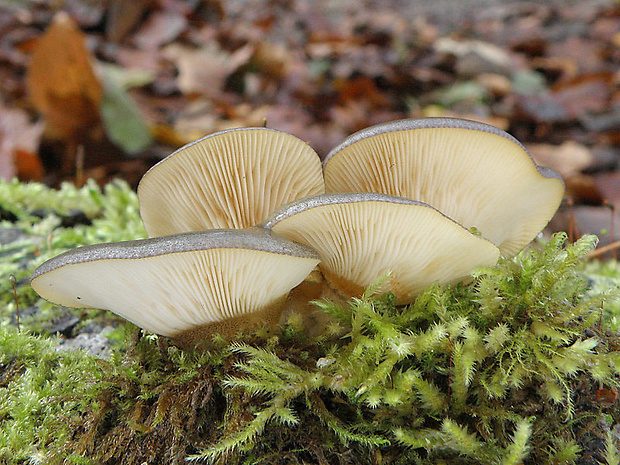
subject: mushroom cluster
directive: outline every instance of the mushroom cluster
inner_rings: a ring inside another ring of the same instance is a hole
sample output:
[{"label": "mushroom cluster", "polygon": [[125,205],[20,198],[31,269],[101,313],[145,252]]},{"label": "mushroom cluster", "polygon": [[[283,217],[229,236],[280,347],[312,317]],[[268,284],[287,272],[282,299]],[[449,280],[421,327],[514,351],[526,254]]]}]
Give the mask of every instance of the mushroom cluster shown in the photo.
[{"label": "mushroom cluster", "polygon": [[537,166],[523,146],[509,134],[486,124],[451,118],[408,119],[371,127],[351,136],[329,153],[322,164],[312,148],[292,135],[266,128],[242,128],[215,133],[183,147],[148,170],[138,186],[140,213],[150,239],[80,247],[50,259],[35,270],[30,284],[43,298],[63,306],[105,308],[150,331],[181,340],[195,340],[216,332],[230,335],[238,329],[257,324],[278,321],[289,292],[304,281],[317,266],[323,279],[342,296],[356,296],[378,279],[387,275],[385,289],[393,293],[398,304],[409,304],[429,283],[452,283],[467,277],[475,267],[494,264],[501,255],[512,256],[530,242],[545,226],[563,199],[564,185],[556,171]]}]

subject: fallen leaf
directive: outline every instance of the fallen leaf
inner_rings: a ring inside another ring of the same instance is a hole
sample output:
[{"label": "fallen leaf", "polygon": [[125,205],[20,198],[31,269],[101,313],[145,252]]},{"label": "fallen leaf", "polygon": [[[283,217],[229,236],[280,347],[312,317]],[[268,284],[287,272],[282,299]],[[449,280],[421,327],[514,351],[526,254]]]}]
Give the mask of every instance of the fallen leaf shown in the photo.
[{"label": "fallen leaf", "polygon": [[549,82],[566,81],[576,78],[578,76],[579,70],[577,62],[573,58],[562,56],[557,56],[553,57],[535,57],[531,62],[532,68],[545,75],[545,76]]},{"label": "fallen leaf", "polygon": [[567,141],[560,145],[542,144],[531,144],[525,145],[537,164],[551,168],[559,172],[562,177],[567,178],[578,174],[591,165],[593,161],[593,157],[590,149],[574,141]]},{"label": "fallen leaf", "polygon": [[147,50],[154,50],[173,41],[187,28],[188,24],[186,17],[180,14],[172,13],[164,11],[159,11],[151,14],[146,22],[144,23],[133,37],[133,41],[140,49]]},{"label": "fallen leaf", "polygon": [[63,0],[63,10],[70,14],[70,15],[81,28],[90,28],[97,27],[103,19],[105,12],[104,3],[96,1],[70,0]]},{"label": "fallen leaf", "polygon": [[[572,223],[576,226],[577,232],[579,236],[586,234],[593,234],[598,235],[600,239],[599,246],[605,246],[620,238],[620,218],[617,214],[613,216],[613,223],[612,220],[612,213],[609,208],[601,206],[577,206],[572,208],[568,207],[564,207],[558,211],[549,224],[548,229],[555,231],[569,231]],[[612,239],[611,234],[612,229],[614,233]]]},{"label": "fallen leaf", "polygon": [[179,133],[174,128],[169,125],[162,123],[160,123],[153,126],[152,131],[153,137],[156,142],[163,145],[174,147],[180,147],[190,142],[192,140]]},{"label": "fallen leaf", "polygon": [[617,402],[618,398],[618,391],[614,389],[606,388],[602,388],[604,389],[599,389],[595,391],[595,399],[596,403],[600,405],[603,408],[609,408],[613,406]]},{"label": "fallen leaf", "polygon": [[134,0],[130,1],[122,0],[111,0],[108,9],[106,29],[106,36],[108,40],[115,42],[120,42],[139,22],[146,12],[153,6],[153,0]]},{"label": "fallen leaf", "polygon": [[563,108],[569,118],[577,118],[588,113],[595,113],[603,111],[607,108],[607,102],[612,92],[612,88],[611,84],[613,77],[610,73],[583,74],[576,78],[566,82],[557,83],[552,87],[553,97],[556,102]]},{"label": "fallen leaf", "polygon": [[46,135],[59,139],[75,138],[79,133],[89,128],[99,121],[99,106],[103,93],[103,89],[93,70],[90,54],[86,48],[84,36],[67,14],[62,12],[56,15],[53,21],[36,45],[26,77],[26,81],[30,99],[37,110],[44,116],[46,124]]},{"label": "fallen leaf", "polygon": [[572,61],[575,65],[579,74],[590,74],[605,71],[605,64],[602,58],[602,43],[599,41],[585,39],[577,35],[573,35],[562,41],[553,41],[549,43],[546,55],[553,58],[559,58]]},{"label": "fallen leaf", "polygon": [[504,97],[512,92],[512,83],[508,77],[499,74],[491,73],[483,73],[476,77],[476,81],[486,89],[489,93],[495,97]]},{"label": "fallen leaf", "polygon": [[251,63],[252,67],[262,74],[272,79],[279,80],[285,76],[290,66],[292,59],[290,52],[284,45],[278,44],[273,44],[265,42],[259,42],[256,46],[253,54],[251,58]]},{"label": "fallen leaf", "polygon": [[375,84],[374,80],[367,76],[362,75],[351,79],[337,79],[334,83],[334,87],[339,93],[339,102],[343,104],[350,102],[358,102],[361,100],[367,101],[372,106],[382,106],[387,104],[388,100],[380,91]]},{"label": "fallen leaf", "polygon": [[593,176],[581,174],[576,174],[565,179],[566,190],[565,195],[573,200],[574,204],[598,205],[602,205],[605,201],[603,194],[597,185],[597,183]]},{"label": "fallen leaf", "polygon": [[217,121],[216,113],[211,102],[207,99],[197,99],[184,107],[177,118],[174,124],[173,129],[175,136],[186,143],[218,130],[216,125]]},{"label": "fallen leaf", "polygon": [[599,190],[601,191],[603,198],[620,210],[620,174],[618,171],[595,174],[594,179]]},{"label": "fallen leaf", "polygon": [[19,149],[15,150],[15,167],[17,171],[17,177],[22,181],[28,182],[33,181],[39,182],[43,181],[45,171],[40,159],[37,154],[33,152],[29,152]]},{"label": "fallen leaf", "polygon": [[473,76],[482,73],[492,73],[505,75],[509,75],[511,71],[511,60],[509,54],[503,49],[493,44],[475,40],[467,41],[458,41],[448,37],[438,38],[434,45],[435,50],[442,54],[451,54],[457,57],[457,63],[456,67],[460,75],[467,76]]},{"label": "fallen leaf", "polygon": [[[40,138],[44,127],[42,122],[31,123],[25,111],[18,109],[8,109],[0,105],[0,178],[10,179],[19,174],[21,170],[24,175],[22,179],[27,180],[40,180],[40,163],[36,154],[38,150]],[[37,164],[38,168],[30,169]]]},{"label": "fallen leaf", "polygon": [[176,44],[168,45],[163,52],[166,57],[176,64],[178,71],[178,87],[186,95],[196,94],[215,99],[222,95],[227,78],[242,65],[248,63],[253,53],[253,46],[247,45],[231,53],[222,50],[217,43],[213,42],[204,47],[196,50]]},{"label": "fallen leaf", "polygon": [[105,92],[101,104],[101,114],[107,136],[128,154],[136,154],[144,150],[152,144],[153,140],[148,125],[136,104],[126,91],[132,78],[127,73],[119,74],[115,68],[107,67],[101,67],[105,88]]}]

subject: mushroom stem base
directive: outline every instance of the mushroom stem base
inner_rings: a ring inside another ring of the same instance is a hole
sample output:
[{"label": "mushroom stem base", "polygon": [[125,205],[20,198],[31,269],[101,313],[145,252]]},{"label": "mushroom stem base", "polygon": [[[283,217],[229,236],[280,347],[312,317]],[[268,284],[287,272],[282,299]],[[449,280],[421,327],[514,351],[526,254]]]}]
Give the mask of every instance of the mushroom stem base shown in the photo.
[{"label": "mushroom stem base", "polygon": [[328,300],[336,304],[345,304],[347,299],[337,291],[330,286],[319,272],[315,271],[308,278],[293,289],[290,293],[286,301],[282,314],[282,321],[285,322],[294,314],[301,316],[303,326],[308,335],[312,337],[322,334],[332,318],[318,307],[311,302],[317,300]]},{"label": "mushroom stem base", "polygon": [[274,328],[279,324],[286,297],[285,295],[258,311],[195,327],[170,337],[177,346],[185,348],[195,347],[206,343],[207,344],[217,335],[227,340],[231,340],[239,331],[264,326]]},{"label": "mushroom stem base", "polygon": [[[410,290],[403,286],[402,282],[396,274],[392,273],[383,278],[377,278],[381,281],[381,285],[376,289],[376,293],[392,293],[396,300],[396,305],[400,306],[409,304],[414,300],[415,296]],[[323,269],[322,272],[330,286],[342,297],[348,299],[353,297],[358,298],[363,295],[367,287],[332,273],[328,270]],[[458,278],[455,282],[461,281]]]}]

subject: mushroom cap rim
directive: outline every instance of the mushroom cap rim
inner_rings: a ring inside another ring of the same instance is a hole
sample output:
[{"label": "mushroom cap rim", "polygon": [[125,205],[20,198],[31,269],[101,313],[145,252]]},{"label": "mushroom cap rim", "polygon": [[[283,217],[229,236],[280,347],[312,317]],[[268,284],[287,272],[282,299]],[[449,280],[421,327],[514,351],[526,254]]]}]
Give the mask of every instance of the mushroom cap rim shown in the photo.
[{"label": "mushroom cap rim", "polygon": [[464,129],[484,132],[505,138],[514,143],[526,153],[540,174],[546,178],[556,178],[564,184],[561,175],[551,168],[539,166],[528,151],[523,144],[510,134],[494,126],[480,122],[461,118],[443,117],[427,117],[423,118],[414,118],[404,119],[378,124],[361,130],[354,133],[348,137],[341,143],[330,151],[323,160],[323,165],[324,169],[329,160],[335,155],[347,147],[367,138],[391,132],[395,132],[420,129]]},{"label": "mushroom cap rim", "polygon": [[172,235],[137,240],[87,245],[69,250],[46,261],[35,270],[30,278],[30,282],[42,275],[67,265],[84,263],[101,260],[130,259],[140,259],[180,253],[214,249],[246,249],[291,256],[320,260],[319,255],[311,248],[307,246],[274,234],[269,230],[259,227],[254,227],[246,229],[220,229],[188,232]]},{"label": "mushroom cap rim", "polygon": [[148,174],[155,170],[160,165],[179,153],[184,151],[192,146],[197,145],[209,139],[228,133],[255,130],[262,130],[285,135],[286,136],[297,139],[303,144],[307,146],[315,153],[315,151],[308,143],[297,137],[291,134],[281,130],[259,126],[254,127],[243,127],[231,128],[209,134],[186,144],[177,149],[173,152],[162,159],[146,171],[146,172],[142,177],[137,187],[137,191],[140,191],[141,184]]},{"label": "mushroom cap rim", "polygon": [[[290,203],[279,209],[259,226],[265,229],[270,230],[279,222],[298,213],[318,207],[330,205],[367,202],[380,202],[394,204],[419,206],[426,207],[434,211],[451,222],[468,231],[467,228],[434,207],[426,203],[420,201],[412,200],[408,198],[379,193],[374,193],[364,192],[362,193],[337,193],[319,194],[301,199]],[[477,236],[486,241],[485,237]]]}]

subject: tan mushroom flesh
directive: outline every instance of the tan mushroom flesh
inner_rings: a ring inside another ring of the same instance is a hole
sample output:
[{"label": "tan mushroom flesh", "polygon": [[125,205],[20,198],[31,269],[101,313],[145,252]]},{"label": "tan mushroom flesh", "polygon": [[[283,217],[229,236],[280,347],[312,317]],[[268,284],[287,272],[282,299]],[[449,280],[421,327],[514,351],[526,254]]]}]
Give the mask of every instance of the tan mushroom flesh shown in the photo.
[{"label": "tan mushroom flesh", "polygon": [[229,335],[236,330],[262,322],[277,322],[285,299],[291,289],[302,281],[318,263],[318,255],[310,248],[273,235],[258,227],[248,230],[211,230],[143,240],[88,246],[75,249],[48,260],[35,271],[31,279],[31,285],[43,298],[57,304],[72,307],[90,307],[108,310],[151,332],[182,339],[188,335],[200,333],[207,327],[209,333],[221,331]]},{"label": "tan mushroom flesh", "polygon": [[140,212],[147,232],[151,237],[216,228],[247,228],[260,223],[281,205],[306,196],[325,192],[319,157],[308,144],[287,133],[265,128],[242,128],[224,131],[207,136],[183,147],[166,158],[150,169],[141,180],[138,189]]},{"label": "tan mushroom flesh", "polygon": [[347,296],[358,296],[367,287],[389,273],[386,286],[395,296],[398,304],[409,304],[417,294],[433,283],[452,283],[463,279],[477,266],[494,264],[499,256],[499,250],[490,242],[470,232],[432,207],[412,200],[380,194],[324,194],[294,202],[275,213],[263,226],[278,234],[311,247],[319,253],[321,260],[319,267],[332,286]]},{"label": "tan mushroom flesh", "polygon": [[486,238],[498,246],[502,254],[508,256],[514,255],[532,240],[545,226],[558,208],[564,194],[564,185],[559,175],[553,170],[536,165],[524,147],[510,135],[492,126],[472,121],[449,118],[425,118],[398,121],[368,128],[351,136],[329,153],[324,162],[326,192],[375,192],[404,197],[429,204],[467,228],[476,228]]}]

